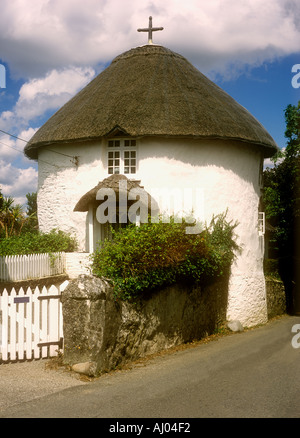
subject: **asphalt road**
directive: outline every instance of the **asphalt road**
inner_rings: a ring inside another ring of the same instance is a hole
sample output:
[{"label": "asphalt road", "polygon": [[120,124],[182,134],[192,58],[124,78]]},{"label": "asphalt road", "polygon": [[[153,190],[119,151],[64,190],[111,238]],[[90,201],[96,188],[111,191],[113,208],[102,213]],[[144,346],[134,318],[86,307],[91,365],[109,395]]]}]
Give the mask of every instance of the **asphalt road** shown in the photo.
[{"label": "asphalt road", "polygon": [[[53,390],[41,384],[40,393],[36,387],[32,395],[28,394],[19,400],[10,398],[10,402],[1,408],[1,395],[0,399],[0,418],[102,418],[113,419],[112,424],[116,425],[117,419],[152,418],[174,419],[201,418],[300,418],[300,347],[300,325],[292,331],[295,324],[300,324],[300,317],[284,316],[261,327],[240,333],[226,336],[214,341],[171,354],[163,355],[136,365],[130,369],[111,373],[89,382],[83,382],[69,375],[62,376],[59,370],[47,370],[48,379],[52,384]],[[23,395],[26,387],[22,387]],[[70,379],[66,382],[60,379]]]}]

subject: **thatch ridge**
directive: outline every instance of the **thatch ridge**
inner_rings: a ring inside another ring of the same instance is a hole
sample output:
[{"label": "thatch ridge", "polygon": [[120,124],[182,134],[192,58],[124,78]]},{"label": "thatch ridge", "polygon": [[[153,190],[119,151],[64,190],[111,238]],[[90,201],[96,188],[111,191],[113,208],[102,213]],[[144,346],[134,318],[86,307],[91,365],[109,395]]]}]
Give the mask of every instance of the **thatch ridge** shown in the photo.
[{"label": "thatch ridge", "polygon": [[117,126],[133,137],[150,136],[158,136],[200,138],[220,138],[244,141],[260,146],[265,149],[265,155],[270,156],[275,152],[277,147],[273,139],[259,122],[243,107],[219,87],[207,78],[182,56],[161,46],[147,45],[130,50],[116,57],[109,66],[50,118],[37,132],[25,147],[25,154],[30,158],[37,159],[37,149],[46,145],[96,139],[105,136]]}]

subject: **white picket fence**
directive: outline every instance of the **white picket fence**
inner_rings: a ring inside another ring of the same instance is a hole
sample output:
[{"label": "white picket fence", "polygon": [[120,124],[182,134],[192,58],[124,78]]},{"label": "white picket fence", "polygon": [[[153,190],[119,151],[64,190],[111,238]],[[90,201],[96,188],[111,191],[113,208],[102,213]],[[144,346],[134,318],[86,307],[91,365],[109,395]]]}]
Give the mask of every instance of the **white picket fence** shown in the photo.
[{"label": "white picket fence", "polygon": [[38,359],[56,356],[59,350],[63,348],[63,327],[62,306],[60,300],[61,293],[67,285],[69,281],[66,281],[58,288],[53,285],[48,289],[44,286],[40,292],[38,286],[32,291],[30,287],[25,290],[21,288],[17,291],[13,288],[10,293],[5,288],[0,298],[0,359],[4,362],[8,361]]},{"label": "white picket fence", "polygon": [[0,257],[0,281],[6,281],[10,282],[41,278],[51,276],[62,274],[64,273],[66,268],[65,253],[59,252],[60,253],[47,254],[49,253],[41,254],[36,254]]}]

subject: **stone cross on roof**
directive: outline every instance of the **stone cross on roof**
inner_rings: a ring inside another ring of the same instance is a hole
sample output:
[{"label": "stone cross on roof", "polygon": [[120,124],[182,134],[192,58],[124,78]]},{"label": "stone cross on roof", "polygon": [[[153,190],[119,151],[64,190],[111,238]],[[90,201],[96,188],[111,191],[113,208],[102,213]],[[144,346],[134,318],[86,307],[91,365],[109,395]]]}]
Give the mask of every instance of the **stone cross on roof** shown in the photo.
[{"label": "stone cross on roof", "polygon": [[147,28],[137,29],[138,32],[148,32],[148,44],[153,44],[152,37],[152,32],[157,31],[163,30],[165,28],[161,27],[152,27],[152,16],[150,16],[149,19],[149,27]]}]

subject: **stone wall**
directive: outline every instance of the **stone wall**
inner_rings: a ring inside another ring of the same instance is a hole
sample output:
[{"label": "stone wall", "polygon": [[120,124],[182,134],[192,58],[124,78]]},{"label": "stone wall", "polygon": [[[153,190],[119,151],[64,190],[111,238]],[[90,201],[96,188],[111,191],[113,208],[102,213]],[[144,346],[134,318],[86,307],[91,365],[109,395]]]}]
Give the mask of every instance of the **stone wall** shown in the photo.
[{"label": "stone wall", "polygon": [[267,300],[268,318],[269,319],[286,313],[286,297],[284,285],[282,281],[270,278],[266,278],[266,296]]},{"label": "stone wall", "polygon": [[104,280],[91,276],[82,275],[69,283],[62,296],[64,329],[64,361],[78,371],[91,375],[96,375],[104,371],[108,371],[144,356],[187,342],[199,339],[210,334],[221,324],[225,321],[228,296],[228,279],[220,281],[201,289],[185,286],[176,286],[168,287],[158,291],[149,299],[139,300],[135,303],[121,302],[115,300],[112,287]]}]

